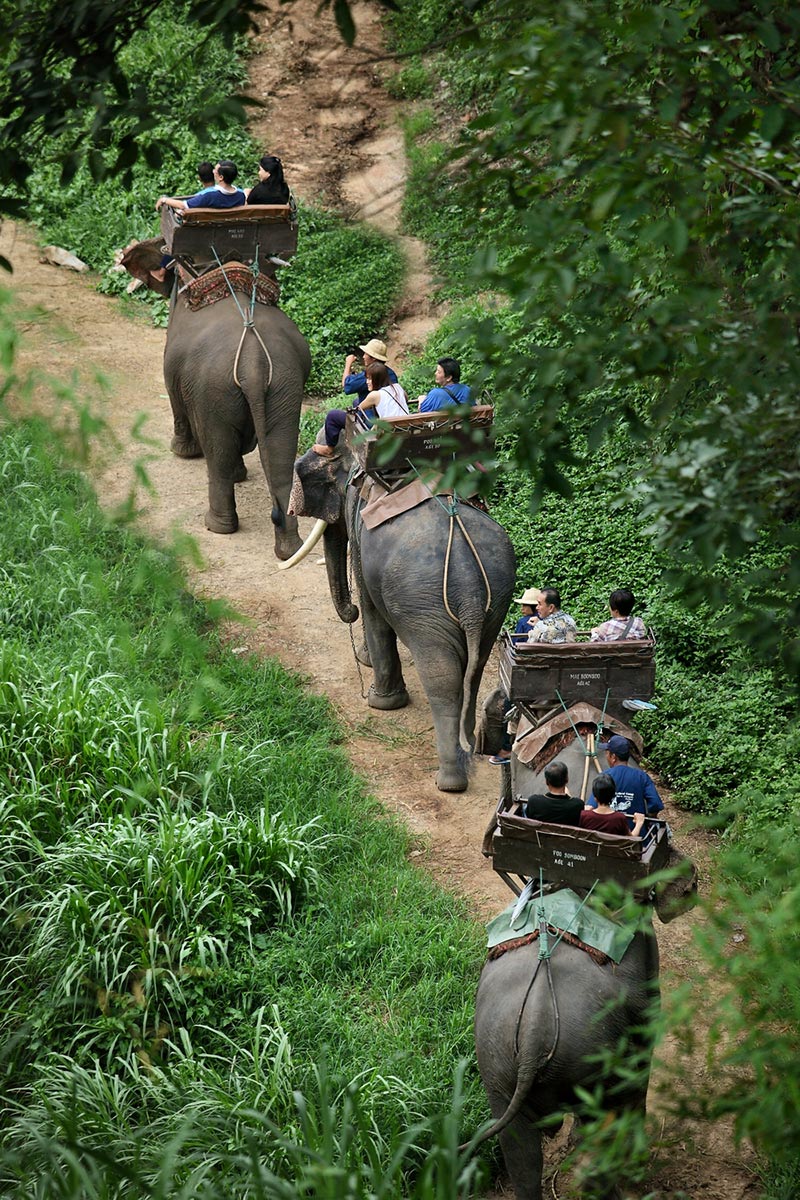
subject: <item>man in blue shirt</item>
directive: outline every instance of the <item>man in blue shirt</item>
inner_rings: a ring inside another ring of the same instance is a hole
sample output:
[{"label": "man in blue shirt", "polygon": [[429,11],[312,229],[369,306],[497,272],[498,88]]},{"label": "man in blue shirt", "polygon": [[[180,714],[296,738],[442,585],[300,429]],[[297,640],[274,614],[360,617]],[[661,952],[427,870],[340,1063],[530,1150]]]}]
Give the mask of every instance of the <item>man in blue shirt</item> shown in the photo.
[{"label": "man in blue shirt", "polygon": [[364,370],[353,372],[352,367],[357,357],[355,353],[347,354],[342,380],[342,387],[345,394],[357,396],[357,400],[353,402],[355,407],[365,399],[372,389],[366,376],[366,368],[374,361],[378,361],[386,365],[389,376],[390,383],[398,383],[398,377],[392,368],[388,366],[386,344],[376,338],[372,338],[363,345],[358,347],[363,355]]},{"label": "man in blue shirt", "polygon": [[[614,735],[598,748],[605,751],[608,765],[607,774],[613,778],[616,788],[616,793],[612,806],[613,810],[631,816],[642,812],[645,816],[654,816],[663,810],[664,805],[651,778],[645,771],[635,766],[629,765],[630,745],[628,739],[620,735]],[[596,807],[593,797],[586,800],[587,806]]]},{"label": "man in blue shirt", "polygon": [[246,198],[242,189],[234,187],[234,181],[238,173],[237,167],[231,160],[220,160],[214,168],[214,186],[211,190],[205,189],[186,199],[162,196],[155,202],[157,212],[163,205],[184,213],[193,208],[207,208],[228,209],[245,206]]},{"label": "man in blue shirt", "polygon": [[474,403],[468,386],[460,382],[460,363],[451,357],[444,357],[438,360],[435,375],[435,387],[426,394],[418,397],[419,412],[439,411],[448,407],[460,406]]}]

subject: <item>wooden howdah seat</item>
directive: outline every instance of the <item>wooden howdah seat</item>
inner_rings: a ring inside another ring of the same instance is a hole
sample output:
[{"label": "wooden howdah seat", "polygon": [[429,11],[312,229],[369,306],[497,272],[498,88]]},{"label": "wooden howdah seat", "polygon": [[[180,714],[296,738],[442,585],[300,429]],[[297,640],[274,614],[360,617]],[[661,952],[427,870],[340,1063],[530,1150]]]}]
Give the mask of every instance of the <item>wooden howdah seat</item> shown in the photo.
[{"label": "wooden howdah seat", "polygon": [[183,214],[165,205],[161,210],[161,228],[165,249],[192,275],[198,276],[222,263],[237,261],[249,266],[257,262],[262,274],[274,275],[276,268],[296,254],[298,229],[294,206],[288,205],[250,205],[224,210],[195,208]]},{"label": "wooden howdah seat", "polygon": [[500,812],[490,842],[484,844],[483,853],[492,859],[493,868],[518,896],[529,879],[538,881],[541,871],[544,881],[554,887],[589,888],[596,881],[613,880],[641,895],[641,881],[666,865],[669,855],[669,835],[666,822],[653,818],[646,819],[642,837],[628,837],[530,819],[522,815],[523,801],[518,801],[509,810]]},{"label": "wooden howdah seat", "polygon": [[382,427],[367,428],[356,414],[348,413],[344,436],[346,444],[357,458],[366,474],[391,489],[401,486],[419,474],[413,463],[443,470],[453,462],[459,460],[472,466],[490,446],[494,411],[493,405],[475,405],[466,413],[447,409],[388,419]]},{"label": "wooden howdah seat", "polygon": [[590,642],[588,633],[579,633],[576,642],[555,644],[517,642],[506,632],[502,638],[499,668],[500,683],[508,697],[526,709],[548,710],[587,699],[613,717],[625,718],[624,699],[650,700],[655,689],[655,637],[651,629],[646,639],[605,642]]}]

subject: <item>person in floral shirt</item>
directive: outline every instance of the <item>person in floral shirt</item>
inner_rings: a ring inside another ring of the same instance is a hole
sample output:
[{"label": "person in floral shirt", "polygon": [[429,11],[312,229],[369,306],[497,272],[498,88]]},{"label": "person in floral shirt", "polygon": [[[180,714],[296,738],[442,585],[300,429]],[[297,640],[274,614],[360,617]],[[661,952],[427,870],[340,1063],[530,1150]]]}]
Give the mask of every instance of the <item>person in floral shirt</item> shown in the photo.
[{"label": "person in floral shirt", "polygon": [[543,643],[556,644],[576,641],[577,626],[573,618],[562,610],[560,594],[556,588],[548,587],[540,590],[536,606],[538,617],[528,635],[527,644]]}]

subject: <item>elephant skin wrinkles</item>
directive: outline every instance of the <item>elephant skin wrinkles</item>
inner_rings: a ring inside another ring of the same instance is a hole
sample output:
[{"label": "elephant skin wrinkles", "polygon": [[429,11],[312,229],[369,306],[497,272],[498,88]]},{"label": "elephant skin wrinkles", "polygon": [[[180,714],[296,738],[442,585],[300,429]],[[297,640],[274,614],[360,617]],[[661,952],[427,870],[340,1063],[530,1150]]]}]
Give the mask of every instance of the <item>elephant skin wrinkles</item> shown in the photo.
[{"label": "elephant skin wrinkles", "polygon": [[[476,550],[472,552],[458,526],[454,529],[445,589],[445,561],[452,525],[446,510],[433,499],[370,530],[361,527],[357,489],[348,485],[352,458],[345,449],[327,459],[311,451],[295,464],[304,513],[331,522],[325,534],[326,563],[333,602],[342,621],[353,621],[359,612],[351,597],[348,549],[363,622],[366,653],[359,656],[370,661],[375,673],[367,701],[372,707],[390,709],[409,703],[397,648],[398,639],[410,650],[432,710],[439,762],[436,784],[443,791],[464,791],[468,784],[468,763],[473,748],[477,693],[483,670],[510,604],[515,578],[515,554],[505,531],[489,517],[471,506],[459,505],[458,513]],[[487,575],[491,594],[487,611],[487,590],[476,555]]]}]

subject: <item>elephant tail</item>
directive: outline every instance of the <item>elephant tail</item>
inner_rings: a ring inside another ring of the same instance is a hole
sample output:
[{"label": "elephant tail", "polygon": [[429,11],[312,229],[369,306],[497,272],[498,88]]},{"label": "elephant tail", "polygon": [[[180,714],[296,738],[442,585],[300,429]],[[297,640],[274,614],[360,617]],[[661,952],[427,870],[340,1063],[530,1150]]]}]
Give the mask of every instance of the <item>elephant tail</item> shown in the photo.
[{"label": "elephant tail", "polygon": [[[518,1035],[523,1011],[537,977],[541,964],[545,963],[553,1016],[552,1042],[546,1051],[540,1040],[543,1033],[542,1022],[528,1022],[528,1038],[515,1048],[519,1069],[515,1090],[503,1114],[467,1145],[473,1150],[489,1139],[503,1132],[516,1118],[528,1098],[537,1079],[555,1056],[560,1036],[560,1020],[551,971],[550,959],[539,958],[518,1017],[517,1031]],[[523,1044],[532,1037],[536,1039],[538,1046]]]},{"label": "elephant tail", "polygon": [[504,1113],[487,1128],[477,1135],[471,1141],[460,1146],[460,1150],[475,1150],[486,1141],[502,1133],[514,1120],[522,1108],[540,1071],[549,1060],[549,1055],[546,1059],[534,1061],[531,1067],[526,1070],[521,1067],[515,1090]]},{"label": "elephant tail", "polygon": [[482,668],[480,651],[481,629],[473,620],[463,625],[467,648],[467,663],[464,676],[462,702],[459,726],[460,749],[468,757],[473,752],[475,716],[478,688],[482,674]]}]

